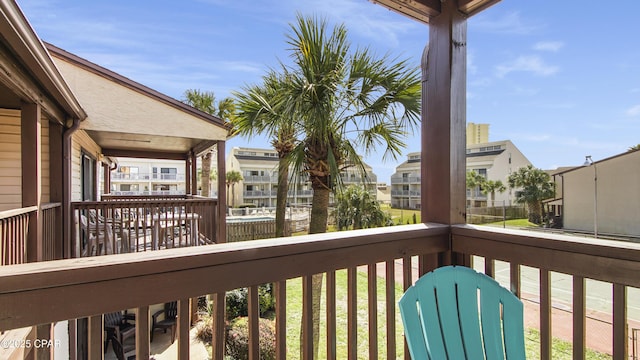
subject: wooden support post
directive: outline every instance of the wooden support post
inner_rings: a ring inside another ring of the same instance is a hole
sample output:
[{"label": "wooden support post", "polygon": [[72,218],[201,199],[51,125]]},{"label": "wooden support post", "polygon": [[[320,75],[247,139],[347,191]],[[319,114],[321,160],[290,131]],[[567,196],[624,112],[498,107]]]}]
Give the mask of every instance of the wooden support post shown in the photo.
[{"label": "wooden support post", "polygon": [[102,164],[103,168],[103,194],[109,194],[110,192],[111,182],[110,171],[110,167],[108,163],[104,163]]},{"label": "wooden support post", "polygon": [[96,315],[88,318],[88,359],[103,359],[104,351],[103,352],[104,346],[103,315]]},{"label": "wooden support post", "polygon": [[575,275],[573,277],[573,359],[578,360],[585,360],[586,331],[586,301],[585,278],[581,276]]},{"label": "wooden support post", "polygon": [[225,341],[224,340],[225,318],[225,293],[217,293],[212,295],[213,301],[213,309],[212,332],[212,359],[224,359]]},{"label": "wooden support post", "polygon": [[[63,147],[63,134],[64,130],[63,126],[57,123],[50,123],[49,128],[49,182],[50,202],[64,203],[64,193],[63,188],[64,184],[63,175],[63,166],[60,165],[64,162]],[[55,238],[54,259],[62,259],[64,255],[63,221],[68,217],[63,215],[61,208],[56,211]]]},{"label": "wooden support post", "polygon": [[189,313],[189,307],[190,299],[182,299],[178,301],[178,324],[177,328],[178,342],[178,359],[184,360],[189,359],[190,341],[189,328],[190,330]]},{"label": "wooden support post", "polygon": [[628,348],[627,303],[627,290],[625,285],[614,283],[613,286],[613,359],[616,360],[620,359],[621,360],[628,359]]},{"label": "wooden support post", "polygon": [[194,195],[198,195],[198,187],[197,166],[197,157],[195,154],[192,156],[191,167],[191,184],[192,182],[191,189],[191,194]]},{"label": "wooden support post", "polygon": [[149,319],[149,306],[142,306],[137,308],[136,315],[136,326],[135,330],[136,332],[135,336],[136,346],[136,359],[148,359],[150,354],[150,342]]},{"label": "wooden support post", "polygon": [[217,193],[218,205],[217,218],[215,222],[217,226],[216,231],[216,243],[222,243],[226,242],[226,223],[227,207],[226,184],[225,148],[225,141],[218,141],[217,146],[217,162],[218,180]]},{"label": "wooden support post", "polygon": [[185,194],[189,195],[190,193],[191,195],[191,170],[190,172],[191,167],[191,163],[193,159],[193,155],[190,152],[185,160]]},{"label": "wooden support post", "polygon": [[450,0],[441,3],[441,13],[430,19],[429,30],[429,45],[423,57],[422,138],[421,198],[422,222],[436,222],[444,224],[466,223],[465,215],[466,193],[465,189],[466,159],[466,55],[467,32],[466,19],[458,10],[458,0]]},{"label": "wooden support post", "polygon": [[43,250],[41,241],[42,233],[42,226],[40,216],[40,212],[42,188],[41,139],[41,107],[37,104],[29,104],[23,103],[21,114],[21,156],[22,178],[22,207],[37,206],[38,210],[30,215],[29,219],[26,255],[27,262],[32,262],[41,261],[43,256]]}]

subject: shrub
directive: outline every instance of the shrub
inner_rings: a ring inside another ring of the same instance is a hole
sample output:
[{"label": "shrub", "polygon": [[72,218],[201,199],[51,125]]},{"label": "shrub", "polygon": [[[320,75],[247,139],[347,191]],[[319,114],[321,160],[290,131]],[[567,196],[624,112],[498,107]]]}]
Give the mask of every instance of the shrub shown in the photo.
[{"label": "shrub", "polygon": [[[226,355],[237,360],[248,360],[249,345],[248,344],[249,334],[247,317],[239,317],[230,322],[226,330],[225,335]],[[271,360],[275,359],[276,340],[275,333],[275,322],[272,320],[261,318],[259,320],[259,358],[262,360]]]},{"label": "shrub", "polygon": [[[228,321],[242,316],[248,316],[248,288],[242,288],[227,292],[226,299],[226,314]],[[270,311],[275,310],[275,299],[273,293],[273,284],[263,284],[258,287],[259,311],[261,316]]]}]

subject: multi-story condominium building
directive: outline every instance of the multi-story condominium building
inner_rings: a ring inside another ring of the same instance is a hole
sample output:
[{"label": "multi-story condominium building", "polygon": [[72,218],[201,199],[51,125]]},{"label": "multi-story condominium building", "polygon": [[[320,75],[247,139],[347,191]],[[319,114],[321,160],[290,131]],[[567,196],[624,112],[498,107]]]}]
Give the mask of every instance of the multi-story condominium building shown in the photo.
[{"label": "multi-story condominium building", "polygon": [[[252,204],[258,206],[272,207],[276,205],[278,173],[278,156],[276,151],[271,149],[243,148],[236,147],[231,150],[227,158],[227,171],[235,170],[241,173],[243,180],[235,185],[228,197],[230,204]],[[313,194],[311,183],[303,176],[297,184],[289,183],[288,198],[288,203],[300,205],[311,204]],[[363,184],[362,174],[354,167],[349,167],[341,173],[341,178],[344,185],[357,184]],[[377,178],[370,166],[365,165],[365,170],[369,185],[366,186],[375,194]]]},{"label": "multi-story condominium building", "polygon": [[[506,140],[466,146],[467,171],[474,171],[482,175],[489,180],[499,180],[507,187],[507,177],[516,169],[532,164],[511,141]],[[391,178],[391,199],[393,207],[419,209],[421,200],[420,195],[421,182],[420,175],[420,162],[421,156],[420,152],[409,153],[407,161],[399,165]],[[504,193],[495,192],[494,204],[491,204],[491,196],[482,193],[481,188],[467,190],[467,204],[472,207],[512,205],[515,199],[515,192],[509,188]]]},{"label": "multi-story condominium building", "polygon": [[396,167],[396,171],[391,177],[391,206],[397,208],[402,208],[419,209],[421,201],[421,178],[420,174],[421,162],[421,152],[414,152],[408,154],[406,161]]},{"label": "multi-story condominium building", "polygon": [[466,129],[466,144],[467,146],[489,142],[489,124],[477,124],[469,122]]},{"label": "multi-story condominium building", "polygon": [[111,194],[131,195],[148,194],[185,194],[185,169],[184,161],[166,160],[125,158],[119,158],[118,165],[116,169],[111,172]]}]

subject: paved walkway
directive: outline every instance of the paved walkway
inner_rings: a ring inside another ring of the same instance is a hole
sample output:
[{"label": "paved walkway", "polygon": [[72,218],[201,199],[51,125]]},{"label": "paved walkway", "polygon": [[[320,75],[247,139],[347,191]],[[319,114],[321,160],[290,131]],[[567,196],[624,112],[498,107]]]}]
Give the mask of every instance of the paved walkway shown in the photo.
[{"label": "paved walkway", "polygon": [[[170,330],[166,334],[158,330],[154,335],[154,340],[150,345],[151,359],[160,360],[174,360],[178,358],[178,340],[171,344]],[[209,356],[205,345],[195,337],[195,326],[190,331],[190,360],[208,360]],[[110,344],[108,350],[104,357],[105,360],[117,360]]]}]

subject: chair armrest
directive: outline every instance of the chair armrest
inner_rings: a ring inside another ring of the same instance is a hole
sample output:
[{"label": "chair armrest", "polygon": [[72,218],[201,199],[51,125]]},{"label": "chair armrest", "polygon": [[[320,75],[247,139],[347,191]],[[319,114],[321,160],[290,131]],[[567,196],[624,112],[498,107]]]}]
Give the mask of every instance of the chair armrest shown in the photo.
[{"label": "chair armrest", "polygon": [[152,328],[158,321],[158,317],[163,314],[164,314],[164,310],[157,310],[152,316]]},{"label": "chair armrest", "polygon": [[135,321],[136,319],[135,313],[129,314],[130,313],[125,313],[123,316],[124,321],[126,322],[128,320]]}]

